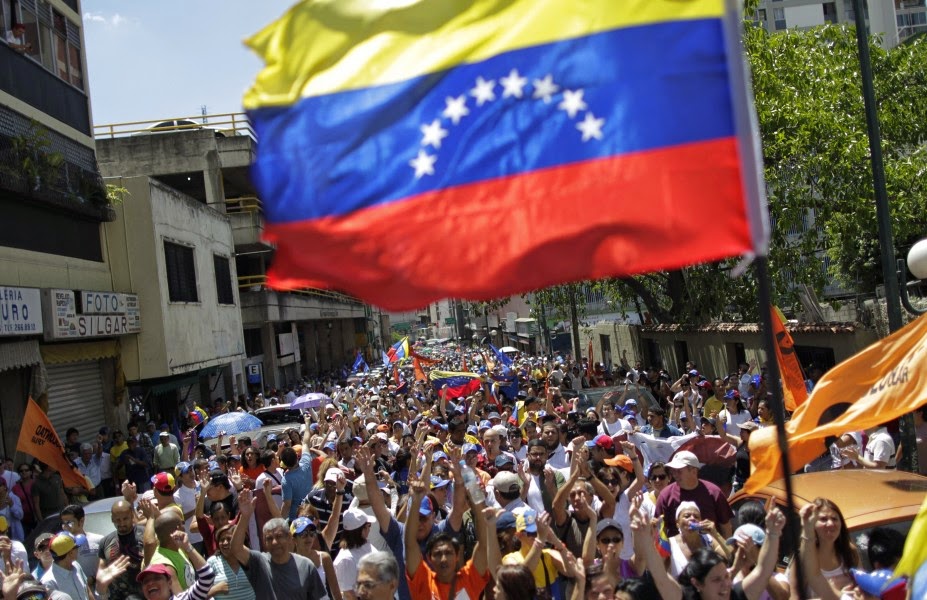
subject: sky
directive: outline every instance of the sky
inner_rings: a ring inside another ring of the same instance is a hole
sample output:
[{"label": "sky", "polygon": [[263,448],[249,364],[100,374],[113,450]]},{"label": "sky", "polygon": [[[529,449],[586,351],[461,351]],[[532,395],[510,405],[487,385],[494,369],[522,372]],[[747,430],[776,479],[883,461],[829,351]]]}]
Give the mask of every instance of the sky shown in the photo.
[{"label": "sky", "polygon": [[242,96],[262,66],[260,59],[243,45],[242,41],[283,15],[296,0],[82,0],[84,32],[94,125],[133,121],[150,121],[199,115],[203,104],[211,114],[241,112]]}]

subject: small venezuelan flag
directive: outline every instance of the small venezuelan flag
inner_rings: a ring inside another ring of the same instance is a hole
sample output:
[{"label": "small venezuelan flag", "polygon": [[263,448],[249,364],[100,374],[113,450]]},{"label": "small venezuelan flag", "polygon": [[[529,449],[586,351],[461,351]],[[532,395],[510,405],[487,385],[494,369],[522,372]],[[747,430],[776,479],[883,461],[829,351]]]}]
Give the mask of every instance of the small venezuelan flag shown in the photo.
[{"label": "small venezuelan flag", "polygon": [[429,379],[434,389],[440,393],[441,389],[446,385],[448,386],[446,397],[450,399],[467,396],[480,390],[482,386],[482,382],[480,376],[474,373],[464,372],[456,372],[440,371],[434,370],[429,373]]},{"label": "small venezuelan flag", "polygon": [[194,410],[190,412],[190,417],[194,425],[195,426],[205,422],[208,418],[208,415],[205,410],[198,406],[195,406]]},{"label": "small venezuelan flag", "polygon": [[[739,6],[719,0],[304,0],[247,42],[267,63],[243,101],[260,141],[252,177],[264,202],[267,239],[278,246],[269,280],[279,288],[310,286],[340,289],[389,309],[413,309],[443,297],[490,299],[558,283],[668,269],[750,253],[765,254],[768,235],[757,150],[739,40]],[[698,215],[712,215],[711,229]],[[503,226],[504,236],[485,235]]]}]

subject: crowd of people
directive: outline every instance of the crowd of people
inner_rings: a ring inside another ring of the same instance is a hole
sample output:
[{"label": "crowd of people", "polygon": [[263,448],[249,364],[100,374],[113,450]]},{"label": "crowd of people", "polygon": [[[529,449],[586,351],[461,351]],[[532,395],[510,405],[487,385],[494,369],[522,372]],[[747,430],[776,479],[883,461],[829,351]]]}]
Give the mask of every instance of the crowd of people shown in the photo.
[{"label": "crowd of people", "polygon": [[[873,530],[867,551],[875,572],[865,572],[838,505],[821,497],[802,511],[801,551],[781,545],[786,519],[777,507],[747,502],[734,513],[728,499],[749,477],[748,441],[752,431],[773,424],[764,375],[747,363],[727,376],[707,377],[691,362],[681,376],[626,363],[611,367],[563,358],[507,357],[456,348],[431,356],[434,368],[459,369],[461,362],[474,366],[482,381],[464,392],[415,378],[417,370],[396,364],[377,371],[315,380],[302,388],[242,398],[236,406],[218,402],[213,413],[289,402],[305,391],[323,392],[330,400],[302,414],[305,419],[259,441],[239,434],[204,442],[196,437],[204,419],[194,414],[181,433],[153,420],[130,423],[126,432],[102,428],[87,442],[76,429],[66,432],[66,447],[94,489],[66,488],[53,468],[40,462],[0,465],[0,554],[5,600],[131,600],[273,599],[426,600],[633,599],[799,599],[797,571],[775,572],[780,556],[802,557],[807,598],[895,598],[900,584],[885,575],[900,556],[904,539],[891,529]],[[896,443],[886,428],[844,435],[811,469],[893,467]],[[734,466],[709,479],[699,456],[683,448],[659,461],[653,445],[689,437],[729,443]],[[112,496],[112,532],[104,536],[84,530],[86,502]],[[27,550],[23,543],[44,517],[58,513],[62,531],[37,535]],[[600,396],[585,392],[608,383],[613,387]]]}]

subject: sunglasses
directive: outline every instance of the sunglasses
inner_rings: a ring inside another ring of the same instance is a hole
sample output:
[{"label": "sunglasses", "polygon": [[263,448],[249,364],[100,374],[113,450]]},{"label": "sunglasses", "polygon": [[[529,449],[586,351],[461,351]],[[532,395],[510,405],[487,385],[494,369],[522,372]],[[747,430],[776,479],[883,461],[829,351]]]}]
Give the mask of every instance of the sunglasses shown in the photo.
[{"label": "sunglasses", "polygon": [[655,481],[662,481],[667,479],[667,475],[665,474],[658,474],[651,476],[650,480]]},{"label": "sunglasses", "polygon": [[602,482],[607,485],[616,485],[620,483],[620,480],[616,479],[603,479]]},{"label": "sunglasses", "polygon": [[602,544],[606,545],[611,544],[616,544],[623,543],[623,538],[617,537],[604,537],[597,540]]}]

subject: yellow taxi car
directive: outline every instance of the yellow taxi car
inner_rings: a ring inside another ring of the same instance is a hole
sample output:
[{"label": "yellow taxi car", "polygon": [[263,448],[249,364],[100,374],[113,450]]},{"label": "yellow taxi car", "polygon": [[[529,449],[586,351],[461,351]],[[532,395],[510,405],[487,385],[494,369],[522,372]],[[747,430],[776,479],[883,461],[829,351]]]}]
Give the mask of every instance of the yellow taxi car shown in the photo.
[{"label": "yellow taxi car", "polygon": [[[858,547],[866,569],[870,567],[866,555],[869,531],[876,527],[890,527],[906,535],[927,494],[927,477],[897,470],[861,469],[848,469],[798,474],[792,477],[795,508],[799,510],[820,496],[832,501],[840,508],[852,538]],[[755,493],[738,492],[728,500],[735,513],[745,502],[756,501],[764,504],[771,498],[785,513],[786,505],[785,482],[779,479]],[[797,547],[789,526],[784,533],[780,548],[780,562],[785,562]],[[797,522],[798,514],[788,517]]]}]

